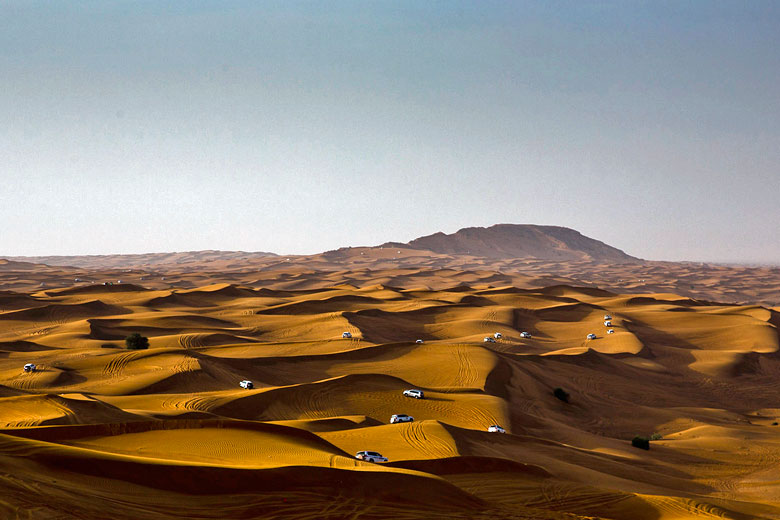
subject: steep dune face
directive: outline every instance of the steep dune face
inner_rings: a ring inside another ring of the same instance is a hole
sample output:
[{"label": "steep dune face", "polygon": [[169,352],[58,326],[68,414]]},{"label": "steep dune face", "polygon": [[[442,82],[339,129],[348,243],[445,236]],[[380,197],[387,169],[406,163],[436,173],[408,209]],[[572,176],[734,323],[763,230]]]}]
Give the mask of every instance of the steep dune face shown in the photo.
[{"label": "steep dune face", "polygon": [[[276,289],[217,284],[201,273],[198,287],[150,290],[139,284],[2,294],[7,307],[0,309],[0,518],[67,518],[145,518],[470,518],[659,520],[780,518],[780,440],[778,311],[755,305],[722,305],[665,293],[628,294],[556,283],[537,288],[479,283],[498,274],[447,271],[423,273],[437,287],[348,284],[367,272],[306,273]],[[125,350],[123,337],[137,330],[150,338],[149,350]],[[379,451],[389,463],[362,462],[353,456],[361,450]],[[631,447],[633,436],[654,434],[649,452]],[[409,414],[415,421],[390,424],[393,414]],[[424,390],[425,399],[407,398],[404,389]],[[406,270],[385,278],[421,280]],[[553,396],[559,386],[569,395],[568,402]],[[254,382],[252,390],[238,386],[244,378]],[[501,425],[507,433],[488,432],[490,425]],[[23,371],[25,363],[35,363],[36,371]]]},{"label": "steep dune face", "polygon": [[[440,232],[413,240],[405,245],[414,249],[428,250],[438,253],[452,255],[469,255],[490,258],[532,258],[552,260],[581,260],[622,263],[639,261],[640,260],[604,243],[587,237],[576,231],[568,228],[553,226],[499,224],[487,228],[475,227],[465,228],[449,235]],[[393,242],[384,246],[394,246]]]}]

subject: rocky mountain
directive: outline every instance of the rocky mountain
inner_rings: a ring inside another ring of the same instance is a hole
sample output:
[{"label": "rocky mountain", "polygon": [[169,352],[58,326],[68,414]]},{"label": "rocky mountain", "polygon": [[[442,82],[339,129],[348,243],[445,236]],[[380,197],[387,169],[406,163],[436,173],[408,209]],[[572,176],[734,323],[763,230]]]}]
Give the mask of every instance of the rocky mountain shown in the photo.
[{"label": "rocky mountain", "polygon": [[418,238],[404,244],[392,242],[384,244],[379,247],[396,247],[400,246],[450,255],[468,255],[494,259],[531,258],[560,261],[574,261],[578,260],[604,262],[632,263],[642,261],[602,242],[583,235],[577,231],[569,228],[554,226],[508,224],[499,224],[489,227],[474,227],[464,228],[452,234],[438,233]]}]

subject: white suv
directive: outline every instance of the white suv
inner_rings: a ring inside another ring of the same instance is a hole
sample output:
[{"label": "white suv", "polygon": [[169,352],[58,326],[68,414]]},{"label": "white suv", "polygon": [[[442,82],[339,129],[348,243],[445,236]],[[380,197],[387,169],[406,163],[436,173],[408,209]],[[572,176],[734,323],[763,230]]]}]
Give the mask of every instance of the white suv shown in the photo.
[{"label": "white suv", "polygon": [[352,334],[349,332],[343,332],[342,334],[342,338],[350,339],[352,338]]},{"label": "white suv", "polygon": [[413,422],[414,418],[411,416],[404,414],[395,414],[391,416],[390,421],[391,424],[405,422]]},{"label": "white suv", "polygon": [[587,337],[588,340],[592,340],[597,339],[597,336],[595,334],[591,333],[592,334],[588,334]]},{"label": "white suv", "polygon": [[414,389],[408,389],[403,391],[403,396],[419,399],[423,399],[424,397],[424,393],[422,390]]},{"label": "white suv", "polygon": [[492,336],[496,339],[501,339],[503,337],[502,333],[498,332],[497,332]]},{"label": "white suv", "polygon": [[490,426],[489,426],[487,431],[489,432],[498,433],[506,433],[505,429],[502,427],[498,425],[492,425]]},{"label": "white suv", "polygon": [[524,332],[526,331],[522,332],[521,331],[520,337],[523,338],[529,339],[533,336],[528,332]]},{"label": "white suv", "polygon": [[35,372],[36,370],[36,365],[31,363],[27,363],[29,364],[25,364],[23,368],[25,372]]},{"label": "white suv", "polygon": [[240,387],[247,389],[252,389],[254,388],[253,383],[252,381],[248,380],[243,380],[239,383]]},{"label": "white suv", "polygon": [[483,339],[483,342],[488,343],[495,343],[495,339],[493,337],[489,336]]},{"label": "white suv", "polygon": [[369,462],[388,462],[387,458],[382,456],[380,453],[371,451],[358,451],[355,457],[358,459],[363,460]]}]

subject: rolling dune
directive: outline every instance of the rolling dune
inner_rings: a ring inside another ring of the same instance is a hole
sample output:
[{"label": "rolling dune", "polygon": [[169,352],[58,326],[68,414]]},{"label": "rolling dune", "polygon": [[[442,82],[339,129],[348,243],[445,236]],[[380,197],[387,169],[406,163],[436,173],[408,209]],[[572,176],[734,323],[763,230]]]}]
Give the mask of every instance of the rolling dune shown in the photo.
[{"label": "rolling dune", "polygon": [[[109,509],[113,518],[471,518],[656,520],[730,518],[735,520],[780,518],[780,354],[778,310],[753,304],[731,305],[661,291],[626,294],[562,283],[558,278],[535,288],[524,282],[494,286],[506,278],[495,271],[400,269],[379,272],[362,268],[337,272],[291,271],[267,288],[240,284],[241,277],[261,278],[255,270],[228,283],[195,270],[174,279],[189,279],[192,286],[160,287],[157,279],[148,284],[87,285],[0,294],[0,511],[3,518],[103,518]],[[124,337],[138,331],[150,339],[148,350],[126,350]],[[374,450],[389,458],[388,463],[368,463],[353,457],[359,450]],[[632,437],[654,435],[649,452],[631,447]],[[413,387],[425,391],[425,399],[406,398],[402,391]],[[390,424],[390,416],[403,413],[414,417],[414,422]],[[552,396],[556,386],[570,394],[567,403]],[[494,423],[505,427],[506,434],[487,432]],[[254,389],[239,388],[242,379],[253,380]],[[400,249],[382,251],[386,262]],[[36,371],[24,372],[24,363],[36,363]],[[25,274],[50,278],[50,270]]]}]

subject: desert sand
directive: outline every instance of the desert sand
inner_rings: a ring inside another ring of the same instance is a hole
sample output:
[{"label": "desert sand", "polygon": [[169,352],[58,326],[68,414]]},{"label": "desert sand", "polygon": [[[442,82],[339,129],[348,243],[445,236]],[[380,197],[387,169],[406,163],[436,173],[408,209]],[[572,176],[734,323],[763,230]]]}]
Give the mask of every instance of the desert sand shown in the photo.
[{"label": "desert sand", "polygon": [[[0,274],[0,518],[150,519],[155,518],[470,518],[659,520],[724,518],[741,519],[780,518],[780,402],[777,310],[758,304],[773,297],[759,275],[739,267],[755,284],[734,283],[736,269],[674,264],[665,271],[649,263],[616,265],[600,271],[596,263],[524,261],[524,270],[500,269],[491,261],[392,248],[356,248],[302,258],[209,259],[120,269],[115,266],[54,267],[4,260]],[[134,331],[150,338],[149,350],[126,350],[123,339]],[[601,279],[632,275],[622,291],[596,288]],[[693,277],[708,299],[673,292]],[[372,463],[355,459],[357,450],[380,451],[390,462]],[[648,451],[631,447],[632,437],[655,435]],[[413,423],[388,424],[392,413],[413,415]],[[425,400],[403,397],[408,388],[424,389]],[[552,396],[556,386],[571,394],[568,404]],[[611,314],[613,334],[607,334],[603,315]],[[506,434],[487,432],[493,424],[504,426]],[[254,381],[253,390],[238,387],[243,379]],[[483,340],[497,333],[503,336],[492,344]],[[37,365],[36,372],[24,372],[26,362]],[[733,303],[752,294],[754,303]]]}]

